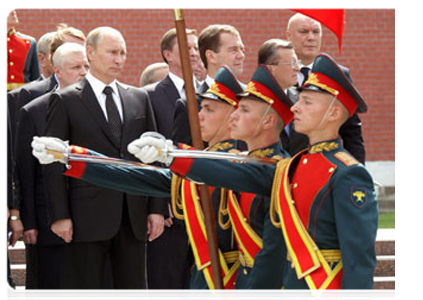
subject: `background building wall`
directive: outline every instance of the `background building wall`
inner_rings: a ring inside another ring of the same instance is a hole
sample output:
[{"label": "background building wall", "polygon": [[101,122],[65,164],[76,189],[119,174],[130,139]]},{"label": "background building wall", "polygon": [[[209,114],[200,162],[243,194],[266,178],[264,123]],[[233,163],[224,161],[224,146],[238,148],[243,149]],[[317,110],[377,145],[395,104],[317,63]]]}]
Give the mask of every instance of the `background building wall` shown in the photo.
[{"label": "background building wall", "polygon": [[[363,133],[366,146],[366,157],[368,161],[395,160],[395,9],[352,9],[346,11],[346,22],[343,42],[342,53],[339,52],[337,39],[333,33],[323,27],[323,36],[322,51],[330,54],[339,63],[350,68],[354,83],[369,105],[369,113],[360,115],[363,125]],[[174,26],[173,9],[124,9],[118,10],[96,9],[19,9],[17,11],[20,22],[18,29],[22,32],[33,36],[37,39],[44,33],[55,30],[58,23],[64,23],[82,30],[86,35],[91,30],[99,26],[111,26],[122,32],[127,44],[128,55],[125,71],[120,80],[128,84],[137,85],[139,81],[139,76],[143,69],[151,63],[161,61],[159,42],[163,33]],[[214,23],[231,24],[239,30],[246,49],[246,55],[244,73],[239,79],[247,84],[256,67],[258,47],[266,40],[272,38],[284,38],[284,32],[288,19],[295,12],[285,9],[189,9],[184,10],[187,28],[195,28],[199,32],[207,26]]]}]

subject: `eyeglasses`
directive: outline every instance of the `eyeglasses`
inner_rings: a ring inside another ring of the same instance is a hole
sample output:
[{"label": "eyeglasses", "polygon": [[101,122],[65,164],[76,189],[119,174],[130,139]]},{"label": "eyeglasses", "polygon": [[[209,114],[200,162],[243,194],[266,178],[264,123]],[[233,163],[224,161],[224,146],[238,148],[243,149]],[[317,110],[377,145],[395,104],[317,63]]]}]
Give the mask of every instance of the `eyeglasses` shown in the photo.
[{"label": "eyeglasses", "polygon": [[298,61],[293,61],[289,62],[284,62],[286,63],[281,62],[273,63],[268,65],[275,65],[273,66],[282,65],[288,65],[292,67],[300,66],[298,65],[302,62]]}]

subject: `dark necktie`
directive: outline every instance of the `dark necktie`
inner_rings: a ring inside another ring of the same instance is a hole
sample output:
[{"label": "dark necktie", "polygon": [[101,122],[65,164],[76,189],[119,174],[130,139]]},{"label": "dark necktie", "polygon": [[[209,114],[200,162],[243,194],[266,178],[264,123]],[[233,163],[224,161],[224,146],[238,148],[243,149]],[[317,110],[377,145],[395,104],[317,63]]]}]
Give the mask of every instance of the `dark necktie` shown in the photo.
[{"label": "dark necktie", "polygon": [[300,70],[301,73],[303,74],[304,78],[302,82],[299,86],[301,86],[305,83],[309,76],[310,68],[306,67],[302,67]]},{"label": "dark necktie", "polygon": [[106,108],[108,119],[108,123],[115,143],[120,146],[121,140],[122,125],[119,112],[115,102],[112,95],[113,91],[113,90],[110,86],[106,86],[103,92],[106,96]]}]

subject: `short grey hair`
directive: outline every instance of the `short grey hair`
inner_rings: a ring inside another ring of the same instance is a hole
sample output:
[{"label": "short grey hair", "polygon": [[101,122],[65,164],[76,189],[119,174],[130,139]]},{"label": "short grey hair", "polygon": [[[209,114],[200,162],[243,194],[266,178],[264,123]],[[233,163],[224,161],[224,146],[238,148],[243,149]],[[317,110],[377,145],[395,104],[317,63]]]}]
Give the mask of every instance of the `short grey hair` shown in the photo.
[{"label": "short grey hair", "polygon": [[56,32],[49,32],[40,37],[42,38],[40,38],[38,41],[37,46],[37,52],[40,53],[45,54],[43,55],[48,56],[50,52],[50,44]]},{"label": "short grey hair", "polygon": [[53,66],[58,66],[56,67],[62,68],[66,60],[67,60],[67,56],[72,53],[81,53],[86,56],[86,52],[85,47],[79,44],[75,43],[65,43],[58,47],[53,56]]}]

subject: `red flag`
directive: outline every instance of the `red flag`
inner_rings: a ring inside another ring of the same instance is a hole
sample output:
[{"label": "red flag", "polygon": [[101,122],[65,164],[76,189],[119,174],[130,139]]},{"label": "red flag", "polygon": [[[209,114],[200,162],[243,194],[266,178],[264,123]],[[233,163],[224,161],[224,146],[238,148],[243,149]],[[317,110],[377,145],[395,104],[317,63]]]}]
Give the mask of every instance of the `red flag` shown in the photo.
[{"label": "red flag", "polygon": [[338,40],[339,51],[341,52],[342,43],[342,39],[344,31],[345,21],[345,9],[293,9],[293,10],[305,15],[319,22],[324,25],[329,29],[337,36]]}]

